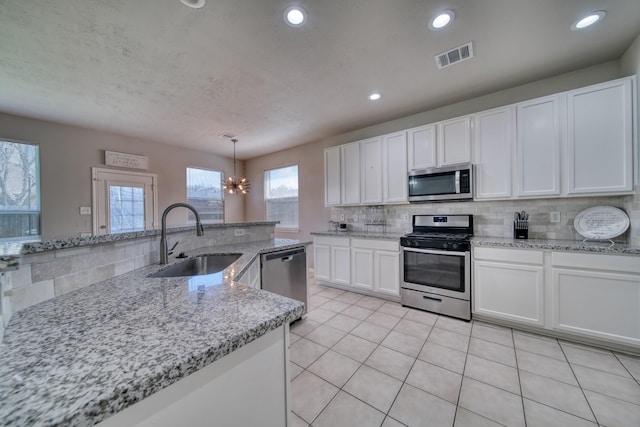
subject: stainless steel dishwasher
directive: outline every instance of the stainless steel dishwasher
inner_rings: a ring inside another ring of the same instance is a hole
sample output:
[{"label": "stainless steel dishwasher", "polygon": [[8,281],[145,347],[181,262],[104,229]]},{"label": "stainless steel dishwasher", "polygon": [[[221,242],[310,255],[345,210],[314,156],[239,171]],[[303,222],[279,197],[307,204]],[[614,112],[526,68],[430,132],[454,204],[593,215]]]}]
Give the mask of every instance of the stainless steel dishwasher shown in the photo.
[{"label": "stainless steel dishwasher", "polygon": [[304,302],[306,314],[308,304],[307,299],[306,249],[303,247],[273,252],[261,255],[261,285],[262,289]]}]

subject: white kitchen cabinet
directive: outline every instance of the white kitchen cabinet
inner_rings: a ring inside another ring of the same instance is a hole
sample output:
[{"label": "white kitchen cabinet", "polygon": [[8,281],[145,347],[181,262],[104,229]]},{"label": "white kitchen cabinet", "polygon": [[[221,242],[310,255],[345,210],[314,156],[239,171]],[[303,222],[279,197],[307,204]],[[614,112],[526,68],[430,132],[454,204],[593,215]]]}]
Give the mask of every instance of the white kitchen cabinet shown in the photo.
[{"label": "white kitchen cabinet", "polygon": [[382,181],[383,169],[383,159],[382,142],[381,138],[371,138],[366,140],[360,141],[361,165],[361,193],[360,202],[364,204],[381,204],[383,201]]},{"label": "white kitchen cabinet", "polygon": [[557,196],[561,193],[560,180],[560,160],[562,137],[561,127],[560,100],[559,95],[554,95],[517,104],[516,122],[517,130],[516,148],[517,158],[516,166],[517,176],[517,196],[521,197],[536,196]]},{"label": "white kitchen cabinet", "polygon": [[399,296],[400,267],[399,262],[399,242],[395,241],[388,241],[373,239],[352,239],[351,244],[352,266],[353,279],[351,284],[353,287],[372,291],[376,293],[384,294],[397,297]]},{"label": "white kitchen cabinet", "polygon": [[361,180],[360,171],[361,158],[360,149],[360,141],[339,146],[341,150],[341,204],[348,205],[360,204],[360,194],[361,190],[360,185]]},{"label": "white kitchen cabinet", "polygon": [[316,280],[323,282],[329,282],[344,285],[349,285],[351,281],[350,264],[350,239],[345,237],[314,236],[314,272]]},{"label": "white kitchen cabinet", "polygon": [[514,107],[508,107],[482,112],[474,115],[474,151],[475,199],[503,199],[512,197],[512,159],[514,135]]},{"label": "white kitchen cabinet", "polygon": [[332,147],[324,150],[324,176],[325,198],[325,206],[333,206],[341,204],[341,147]]},{"label": "white kitchen cabinet", "polygon": [[437,144],[436,134],[437,124],[428,124],[430,125],[421,126],[407,130],[408,156],[408,170],[429,168],[437,166],[437,156],[436,152]]},{"label": "white kitchen cabinet", "polygon": [[568,194],[619,193],[631,192],[633,184],[633,163],[632,159],[633,133],[633,78],[624,78],[567,92],[567,119],[568,153],[567,158]]},{"label": "white kitchen cabinet", "polygon": [[471,161],[471,116],[465,116],[438,123],[437,138],[437,144],[438,166],[443,166],[461,163],[467,163]]},{"label": "white kitchen cabinet", "polygon": [[640,264],[639,257],[620,255],[586,254],[553,252],[552,257],[552,328],[589,337],[600,338],[625,344],[640,345]]},{"label": "white kitchen cabinet", "polygon": [[331,248],[329,244],[325,244],[325,240],[317,237],[314,240],[314,273],[316,280],[327,282],[331,280]]},{"label": "white kitchen cabinet", "polygon": [[374,251],[370,249],[357,247],[351,247],[351,263],[352,279],[351,286],[362,289],[372,291],[374,287]]},{"label": "white kitchen cabinet", "polygon": [[399,241],[359,238],[346,238],[323,236],[314,236],[315,274],[316,280],[342,288],[373,295],[391,297],[397,300],[399,296],[400,282],[400,262]]},{"label": "white kitchen cabinet", "polygon": [[383,203],[407,203],[408,199],[407,166],[407,133],[403,131],[382,136],[382,158]]},{"label": "white kitchen cabinet", "polygon": [[474,249],[473,276],[473,312],[497,319],[538,326],[543,326],[545,321],[544,313],[544,279],[543,252],[535,250],[492,248],[478,247]]}]

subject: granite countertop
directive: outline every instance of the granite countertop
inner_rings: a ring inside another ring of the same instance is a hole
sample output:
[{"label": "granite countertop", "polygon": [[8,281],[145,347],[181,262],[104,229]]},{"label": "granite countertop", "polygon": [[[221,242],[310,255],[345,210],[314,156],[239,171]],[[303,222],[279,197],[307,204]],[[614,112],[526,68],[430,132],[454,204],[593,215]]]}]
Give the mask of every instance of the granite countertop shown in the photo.
[{"label": "granite countertop", "polygon": [[192,253],[244,253],[241,257],[221,274],[178,278],[146,278],[148,274],[162,269],[159,265],[148,266],[40,303],[13,315],[4,333],[4,339],[0,347],[0,423],[4,426],[82,426],[93,425],[211,363],[283,324],[299,318],[303,312],[303,303],[268,292],[250,288],[234,281],[260,253],[304,246],[310,243],[286,239],[273,240],[201,249]]},{"label": "granite countertop", "polygon": [[640,255],[640,246],[638,246],[622,243],[600,242],[592,241],[570,240],[521,239],[490,237],[472,237],[472,245],[477,246],[504,247],[530,249],[539,249],[560,251],[573,252],[584,252],[610,254]]},{"label": "granite countertop", "polygon": [[386,233],[376,232],[354,231],[340,231],[328,230],[326,231],[321,231],[311,232],[310,235],[321,236],[343,237],[356,238],[373,239],[384,240],[398,240],[407,233],[388,232]]}]

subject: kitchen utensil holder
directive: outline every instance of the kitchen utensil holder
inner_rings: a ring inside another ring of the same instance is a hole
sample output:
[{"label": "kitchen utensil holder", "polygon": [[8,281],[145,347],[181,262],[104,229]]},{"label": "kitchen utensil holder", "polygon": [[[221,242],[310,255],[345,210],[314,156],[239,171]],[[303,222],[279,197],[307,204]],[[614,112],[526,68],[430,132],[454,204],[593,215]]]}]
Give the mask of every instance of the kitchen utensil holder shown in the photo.
[{"label": "kitchen utensil holder", "polygon": [[514,221],[514,239],[528,239],[528,229],[529,225],[528,221],[521,220],[518,220]]}]

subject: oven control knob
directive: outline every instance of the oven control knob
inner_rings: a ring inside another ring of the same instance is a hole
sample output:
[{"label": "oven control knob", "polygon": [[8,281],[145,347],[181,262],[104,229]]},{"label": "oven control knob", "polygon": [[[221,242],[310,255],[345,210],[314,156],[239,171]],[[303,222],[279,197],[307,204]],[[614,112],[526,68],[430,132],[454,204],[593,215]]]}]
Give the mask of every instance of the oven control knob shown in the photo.
[{"label": "oven control knob", "polygon": [[452,245],[453,249],[458,249],[458,245],[459,244],[455,243]]}]

